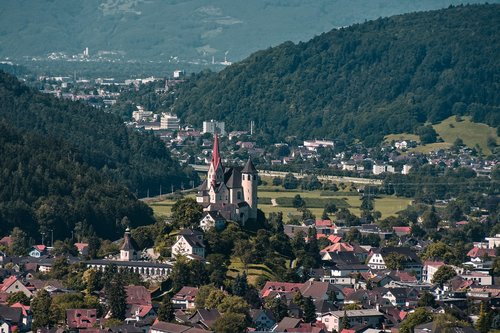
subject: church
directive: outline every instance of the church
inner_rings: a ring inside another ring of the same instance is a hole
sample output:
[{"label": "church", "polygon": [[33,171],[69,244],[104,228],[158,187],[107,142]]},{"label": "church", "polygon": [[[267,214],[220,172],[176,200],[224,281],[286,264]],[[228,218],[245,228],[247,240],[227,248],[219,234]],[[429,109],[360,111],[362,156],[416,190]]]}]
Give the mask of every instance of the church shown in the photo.
[{"label": "church", "polygon": [[249,158],[244,167],[223,167],[219,151],[219,145],[217,133],[215,136],[211,162],[208,172],[207,177],[201,186],[197,195],[197,202],[202,205],[205,212],[215,212],[220,214],[227,220],[236,221],[243,225],[250,219],[257,219],[257,181],[258,173],[250,158]]}]

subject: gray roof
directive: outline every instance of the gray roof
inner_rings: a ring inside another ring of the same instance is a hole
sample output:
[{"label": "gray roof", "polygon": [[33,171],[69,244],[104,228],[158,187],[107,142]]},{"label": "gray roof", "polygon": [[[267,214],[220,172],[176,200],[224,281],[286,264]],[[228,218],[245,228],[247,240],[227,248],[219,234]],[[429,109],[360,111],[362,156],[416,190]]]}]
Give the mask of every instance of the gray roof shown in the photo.
[{"label": "gray roof", "polygon": [[257,171],[251,159],[249,158],[244,167],[242,171],[242,173],[251,174],[256,174],[257,172]]}]

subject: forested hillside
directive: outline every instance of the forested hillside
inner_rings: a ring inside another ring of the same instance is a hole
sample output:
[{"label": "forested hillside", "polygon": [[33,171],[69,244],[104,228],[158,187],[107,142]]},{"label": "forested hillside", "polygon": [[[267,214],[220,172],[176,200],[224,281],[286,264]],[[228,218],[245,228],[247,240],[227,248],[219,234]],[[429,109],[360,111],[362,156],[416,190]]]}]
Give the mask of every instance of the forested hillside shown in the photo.
[{"label": "forested hillside", "polygon": [[139,133],[126,128],[118,117],[79,103],[64,101],[38,93],[21,84],[12,76],[0,72],[0,166],[0,236],[16,225],[33,235],[39,234],[39,228],[53,229],[55,237],[69,236],[78,221],[87,232],[91,227],[100,236],[113,237],[121,234],[125,226],[121,224],[122,217],[128,217],[131,227],[151,223],[153,219],[151,209],[138,201],[135,194],[145,194],[149,186],[152,195],[161,183],[166,188],[173,184],[178,187],[181,182],[188,183],[190,179],[171,158],[163,143],[152,135]]},{"label": "forested hillside", "polygon": [[409,14],[380,19],[325,33],[305,43],[295,44],[288,42],[276,47],[255,53],[246,59],[218,73],[200,73],[180,90],[174,109],[184,121],[199,125],[205,119],[225,120],[230,129],[247,128],[251,119],[255,121],[257,131],[267,141],[281,140],[293,134],[301,138],[327,137],[364,140],[366,144],[373,145],[381,141],[384,135],[389,133],[416,132],[417,128],[426,122],[437,122],[454,114],[471,115],[474,121],[487,123],[498,128],[500,121],[500,5],[470,5],[435,11]]}]

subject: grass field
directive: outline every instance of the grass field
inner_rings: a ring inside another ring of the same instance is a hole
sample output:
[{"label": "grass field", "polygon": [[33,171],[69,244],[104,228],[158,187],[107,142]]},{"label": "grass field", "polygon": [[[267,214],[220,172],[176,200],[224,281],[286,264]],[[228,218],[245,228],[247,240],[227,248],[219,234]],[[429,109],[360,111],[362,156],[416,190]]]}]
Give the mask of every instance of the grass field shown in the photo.
[{"label": "grass field", "polygon": [[415,141],[418,143],[420,143],[420,139],[418,135],[414,134],[406,133],[401,133],[399,134],[393,134],[387,135],[384,137],[384,141],[388,143],[392,142],[390,141],[395,141],[410,140]]},{"label": "grass field", "polygon": [[[249,264],[246,271],[248,282],[255,286],[257,277],[264,276],[268,280],[272,281],[276,280],[276,276],[273,273],[269,267],[263,264]],[[227,276],[234,278],[239,274],[241,275],[245,270],[242,262],[237,258],[233,257],[229,266]]]},{"label": "grass field", "polygon": [[[415,147],[417,148],[408,149],[408,152],[414,152],[427,153],[441,149],[447,149],[451,147],[457,138],[463,139],[464,144],[473,149],[477,145],[482,149],[483,153],[488,155],[492,153],[487,144],[488,137],[494,138],[499,145],[500,141],[500,137],[496,133],[496,129],[485,124],[472,122],[470,117],[464,116],[461,121],[457,121],[455,116],[451,116],[440,123],[432,126],[444,142],[439,142]],[[384,137],[384,141],[390,143],[391,141],[406,140],[412,140],[420,142],[419,138],[416,134],[402,133],[400,134],[391,134]]]},{"label": "grass field", "polygon": [[[267,191],[260,188],[258,194],[260,202],[258,206],[265,214],[282,212],[284,217],[285,222],[290,220],[291,216],[300,215],[296,208],[292,207],[291,201],[294,196],[298,194],[309,204],[308,207],[317,218],[321,217],[324,206],[327,202],[332,201],[336,204],[338,208],[346,207],[355,215],[360,216],[361,212],[359,208],[361,203],[360,197],[353,192],[343,193],[334,192],[331,196],[324,194],[331,194],[319,191],[284,190],[280,191],[270,190],[271,186],[266,186]],[[382,196],[375,199],[374,204],[376,210],[382,212],[382,218],[393,216],[399,211],[411,204],[411,199],[389,196]],[[172,200],[164,200],[162,201],[148,202],[149,206],[153,209],[155,215],[162,216],[170,216],[172,205],[176,202]],[[273,206],[270,199],[276,199],[278,206]]]},{"label": "grass field", "polygon": [[495,129],[485,124],[472,122],[470,117],[462,117],[462,121],[457,122],[455,116],[452,116],[438,124],[433,126],[436,131],[443,140],[448,143],[453,144],[457,138],[461,138],[466,145],[471,148],[475,147],[477,144],[485,154],[491,154],[491,150],[487,146],[487,141],[488,137],[492,137],[499,143],[499,138],[496,133]]}]

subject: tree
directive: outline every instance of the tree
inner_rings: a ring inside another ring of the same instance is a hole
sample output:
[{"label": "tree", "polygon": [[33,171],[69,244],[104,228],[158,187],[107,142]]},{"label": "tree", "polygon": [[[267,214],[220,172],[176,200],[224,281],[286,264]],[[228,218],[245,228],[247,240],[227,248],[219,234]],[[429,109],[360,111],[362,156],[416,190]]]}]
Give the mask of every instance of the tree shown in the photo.
[{"label": "tree", "polygon": [[327,202],[325,205],[324,210],[326,213],[331,214],[335,213],[339,210],[338,209],[334,202]]},{"label": "tree", "polygon": [[294,196],[292,204],[294,208],[300,208],[305,207],[305,203],[304,199],[299,195],[301,194],[298,194]]},{"label": "tree", "polygon": [[454,250],[455,249],[443,242],[439,241],[440,242],[435,242],[427,246],[422,255],[422,260],[443,260],[446,262],[455,262],[459,261],[455,254]]},{"label": "tree", "polygon": [[424,144],[435,143],[437,140],[437,134],[433,127],[431,125],[427,125],[425,126],[421,126],[417,129],[416,134],[419,135],[421,143]]},{"label": "tree", "polygon": [[299,183],[297,179],[292,173],[288,173],[284,178],[283,183],[283,187],[286,189],[295,189],[297,188]]},{"label": "tree", "polygon": [[343,315],[341,324],[339,328],[339,331],[350,328],[349,319],[347,314],[347,310],[344,310],[344,314]]},{"label": "tree", "polygon": [[99,277],[101,273],[92,268],[86,270],[83,274],[82,278],[85,284],[85,291],[87,295],[91,295],[92,293],[93,292],[99,290],[100,284]]},{"label": "tree", "polygon": [[415,312],[409,314],[401,324],[399,329],[400,333],[413,333],[413,330],[415,326],[432,321],[432,314],[425,309],[420,307],[415,310]]},{"label": "tree", "polygon": [[212,291],[216,291],[220,290],[216,288],[212,285],[205,285],[200,287],[196,296],[195,301],[195,305],[197,309],[202,309],[206,308],[206,303],[207,299]]},{"label": "tree", "polygon": [[171,215],[176,225],[182,228],[194,228],[198,227],[201,218],[203,213],[202,206],[197,203],[195,199],[191,198],[185,198],[179,200],[172,206]]},{"label": "tree", "polygon": [[232,284],[232,291],[234,295],[244,297],[246,294],[249,288],[246,274],[244,271],[242,275],[238,274],[234,280]]},{"label": "tree", "polygon": [[476,328],[479,332],[483,333],[487,333],[491,327],[490,319],[487,312],[485,302],[481,302],[480,309],[480,311],[478,319],[476,323]]},{"label": "tree", "polygon": [[265,307],[270,310],[273,314],[277,322],[281,321],[284,317],[288,315],[288,308],[285,302],[282,301],[280,297],[276,298],[266,299]]},{"label": "tree", "polygon": [[432,279],[432,283],[442,285],[450,279],[457,275],[456,271],[450,266],[444,265],[440,267],[439,267],[435,273],[434,274]]},{"label": "tree", "polygon": [[20,292],[16,292],[8,295],[7,302],[9,306],[16,303],[20,303],[24,305],[29,305],[30,303],[30,298],[23,293],[25,292],[19,291]]},{"label": "tree", "polygon": [[312,323],[316,321],[316,308],[314,303],[311,297],[310,296],[306,298],[304,298],[304,299],[302,308],[304,313],[303,318],[306,323]]},{"label": "tree", "polygon": [[374,201],[372,196],[370,195],[364,195],[362,199],[362,202],[360,208],[365,211],[372,211],[374,208],[373,201]]},{"label": "tree", "polygon": [[402,254],[398,253],[389,253],[384,259],[385,264],[388,269],[394,270],[398,270],[403,268],[403,264],[406,259],[406,256]]},{"label": "tree", "polygon": [[243,314],[247,316],[249,313],[249,306],[247,302],[241,297],[237,296],[226,296],[222,301],[217,307],[218,311],[221,313],[236,313]]},{"label": "tree", "polygon": [[439,215],[438,215],[434,206],[432,206],[431,209],[426,211],[422,216],[423,224],[424,228],[429,229],[436,229],[439,223],[440,219]]},{"label": "tree", "polygon": [[12,239],[12,243],[10,248],[10,252],[14,255],[18,255],[21,256],[27,254],[28,250],[29,250],[28,245],[28,237],[26,233],[24,231],[17,227],[15,227],[12,232],[11,235]]},{"label": "tree", "polygon": [[126,307],[126,297],[127,297],[124,285],[121,274],[116,274],[111,281],[109,288],[106,288],[105,291],[106,299],[111,312],[111,317],[116,319],[123,320],[125,319]]},{"label": "tree", "polygon": [[69,272],[69,262],[67,258],[63,256],[60,256],[53,261],[52,268],[49,273],[52,278],[62,280],[60,279],[64,279]]},{"label": "tree", "polygon": [[39,328],[49,328],[53,323],[50,315],[51,303],[52,305],[52,300],[49,294],[45,289],[41,289],[36,295],[33,299],[31,303],[31,310],[33,314],[33,319],[32,328],[35,330]]},{"label": "tree", "polygon": [[418,302],[418,307],[424,307],[428,306],[432,307],[436,307],[436,303],[434,295],[426,291],[421,295],[420,296]]},{"label": "tree", "polygon": [[221,317],[217,319],[212,328],[215,332],[220,333],[241,333],[245,332],[247,326],[247,322],[246,318],[244,314],[236,313],[232,313],[228,312],[230,313],[225,313],[221,315]]},{"label": "tree", "polygon": [[161,321],[172,322],[175,318],[175,310],[170,298],[167,294],[163,299],[161,305],[159,306],[158,313],[158,319]]},{"label": "tree", "polygon": [[216,289],[212,289],[214,290],[211,290],[205,302],[205,308],[217,308],[223,301],[227,296],[226,295],[222,290]]}]

